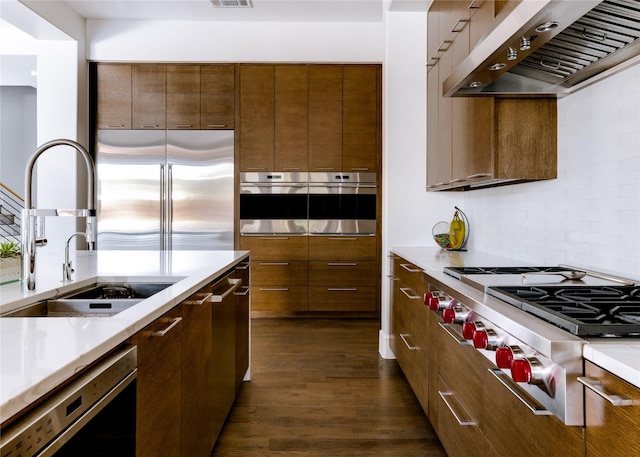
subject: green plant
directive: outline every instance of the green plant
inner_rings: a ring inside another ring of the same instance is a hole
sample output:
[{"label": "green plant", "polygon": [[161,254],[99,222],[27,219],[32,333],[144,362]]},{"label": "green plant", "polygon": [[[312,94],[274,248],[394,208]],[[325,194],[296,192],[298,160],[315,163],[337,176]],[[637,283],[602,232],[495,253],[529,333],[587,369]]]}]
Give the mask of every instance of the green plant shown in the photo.
[{"label": "green plant", "polygon": [[17,256],[21,253],[20,245],[14,241],[2,241],[0,244],[0,258],[5,258]]}]

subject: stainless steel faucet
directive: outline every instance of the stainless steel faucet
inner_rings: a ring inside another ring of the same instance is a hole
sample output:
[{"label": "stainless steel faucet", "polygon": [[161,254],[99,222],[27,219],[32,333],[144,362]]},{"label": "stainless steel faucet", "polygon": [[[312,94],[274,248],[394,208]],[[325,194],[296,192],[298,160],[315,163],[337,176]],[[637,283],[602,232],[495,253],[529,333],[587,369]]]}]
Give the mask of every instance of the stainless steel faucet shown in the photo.
[{"label": "stainless steel faucet", "polygon": [[62,281],[65,282],[71,281],[73,272],[75,271],[72,266],[72,262],[69,259],[70,241],[76,236],[85,236],[86,240],[86,233],[80,232],[76,232],[69,237],[65,244],[65,256],[63,266],[63,277]]},{"label": "stainless steel faucet", "polygon": [[[86,149],[77,142],[66,139],[57,139],[46,143],[39,147],[28,161],[25,176],[25,208],[23,212],[22,225],[23,277],[28,290],[35,290],[36,282],[35,274],[36,262],[36,244],[43,244],[36,236],[36,227],[40,218],[52,216],[86,217],[86,230],[84,234],[90,251],[95,249],[96,234],[97,230],[96,223],[96,209],[94,189],[95,175],[95,169],[93,161]],[[87,209],[37,209],[33,207],[32,194],[32,186],[34,166],[37,160],[44,151],[56,146],[71,146],[82,155],[85,161],[87,172]],[[67,242],[67,252],[65,252],[65,265],[68,260],[68,244],[73,235]]]}]

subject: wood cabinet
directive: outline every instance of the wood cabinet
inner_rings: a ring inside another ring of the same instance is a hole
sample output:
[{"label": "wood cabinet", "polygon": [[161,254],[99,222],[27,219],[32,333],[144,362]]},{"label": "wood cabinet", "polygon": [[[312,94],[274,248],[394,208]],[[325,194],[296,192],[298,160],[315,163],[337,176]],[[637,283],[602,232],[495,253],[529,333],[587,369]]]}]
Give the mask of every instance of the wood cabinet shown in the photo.
[{"label": "wood cabinet", "polygon": [[234,129],[235,107],[235,68],[234,64],[206,65],[182,64],[169,65],[159,64],[116,64],[102,63],[96,64],[96,128],[102,129]]},{"label": "wood cabinet", "polygon": [[343,107],[343,65],[309,65],[309,171],[342,171]]},{"label": "wood cabinet", "polygon": [[183,330],[182,385],[182,456],[205,457],[209,455],[214,443],[211,431],[213,427],[213,397],[211,387],[214,381],[212,346],[212,327],[211,286],[207,285],[182,303]]},{"label": "wood cabinet", "polygon": [[251,298],[252,315],[256,316],[285,315],[298,312],[306,312],[308,308],[308,265],[309,239],[305,236],[240,236],[240,249],[251,251],[252,259]]},{"label": "wood cabinet", "polygon": [[[616,457],[640,455],[640,442],[638,438],[638,429],[640,425],[640,389],[592,363],[588,361],[585,364],[586,383],[590,386],[585,388],[586,440],[586,457],[593,457],[608,456]],[[614,405],[611,401],[618,401],[619,405]]]},{"label": "wood cabinet", "polygon": [[309,311],[362,312],[375,312],[377,308],[377,257],[376,238],[367,236],[314,236],[309,238]]},{"label": "wood cabinet", "polygon": [[275,69],[273,65],[240,65],[240,171],[274,171],[274,157],[275,121],[274,117],[275,101]]},{"label": "wood cabinet", "polygon": [[309,81],[307,65],[276,65],[274,72],[275,81],[274,86],[274,160],[273,169],[280,171],[308,171],[309,121]]},{"label": "wood cabinet", "polygon": [[183,329],[181,311],[181,307],[177,306],[133,336],[133,344],[137,345],[138,357],[138,367],[136,413],[136,457],[155,457],[159,455],[182,455],[182,429],[181,425],[182,415],[182,333]]},{"label": "wood cabinet", "polygon": [[427,326],[427,322],[429,309],[423,304],[423,295],[425,287],[422,278],[422,269],[397,257],[393,257],[392,273],[391,332],[392,330],[391,348],[398,362],[422,407],[426,414],[429,407],[429,358],[427,352],[429,348]]},{"label": "wood cabinet", "polygon": [[557,99],[529,99],[482,97],[443,97],[442,83],[492,27],[493,19],[504,2],[490,1],[480,2],[467,2],[435,0],[427,14],[428,30],[427,117],[427,190],[464,190],[491,185],[555,178],[557,174]]},{"label": "wood cabinet", "polygon": [[235,278],[241,281],[240,285],[235,293],[236,298],[235,329],[235,388],[236,394],[240,389],[244,380],[248,377],[250,364],[250,286],[249,288],[251,274],[250,269],[250,261],[239,264],[236,268],[235,273]]},{"label": "wood cabinet", "polygon": [[378,171],[381,146],[380,126],[381,122],[381,73],[379,65],[305,65],[286,64],[267,65],[248,64],[240,66],[240,139],[240,171]]},{"label": "wood cabinet", "polygon": [[377,172],[379,168],[379,160],[381,144],[380,133],[381,114],[380,109],[380,65],[354,65],[343,67],[343,171],[362,171]]},{"label": "wood cabinet", "polygon": [[112,65],[103,65],[97,65],[96,72],[96,76],[98,81],[96,93],[97,112],[96,121],[96,125],[98,129],[132,129],[132,72],[131,65],[124,64]]}]

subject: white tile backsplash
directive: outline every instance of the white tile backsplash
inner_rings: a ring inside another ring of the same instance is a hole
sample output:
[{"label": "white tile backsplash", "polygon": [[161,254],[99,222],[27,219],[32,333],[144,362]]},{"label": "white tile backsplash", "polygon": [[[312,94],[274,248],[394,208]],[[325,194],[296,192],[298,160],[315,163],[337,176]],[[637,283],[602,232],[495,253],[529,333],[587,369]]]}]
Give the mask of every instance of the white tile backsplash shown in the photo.
[{"label": "white tile backsplash", "polygon": [[553,264],[564,263],[640,279],[640,64],[560,100],[558,106],[558,179],[471,191],[464,194],[464,210],[470,220],[471,230],[469,248],[538,264]]}]

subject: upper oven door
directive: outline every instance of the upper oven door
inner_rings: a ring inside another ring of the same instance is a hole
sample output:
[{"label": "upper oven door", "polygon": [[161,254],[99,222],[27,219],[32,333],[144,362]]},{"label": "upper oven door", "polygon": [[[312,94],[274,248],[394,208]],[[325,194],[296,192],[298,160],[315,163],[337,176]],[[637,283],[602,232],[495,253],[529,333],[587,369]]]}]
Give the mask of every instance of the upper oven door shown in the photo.
[{"label": "upper oven door", "polygon": [[375,173],[311,173],[309,187],[309,233],[314,234],[341,234],[372,235],[376,234],[376,200],[377,188],[375,180]]},{"label": "upper oven door", "polygon": [[240,233],[244,235],[257,234],[291,234],[306,235],[308,231],[308,187],[306,174],[296,173],[245,173],[241,175],[240,196]]}]

